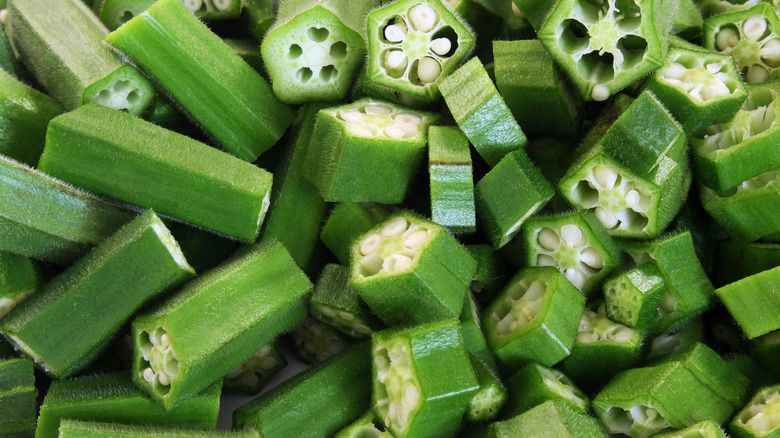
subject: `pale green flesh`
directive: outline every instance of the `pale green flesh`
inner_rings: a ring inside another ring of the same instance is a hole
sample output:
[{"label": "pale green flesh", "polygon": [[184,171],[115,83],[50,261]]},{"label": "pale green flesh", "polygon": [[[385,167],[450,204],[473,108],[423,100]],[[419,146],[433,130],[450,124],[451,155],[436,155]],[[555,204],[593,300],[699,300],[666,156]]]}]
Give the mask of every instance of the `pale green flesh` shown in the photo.
[{"label": "pale green flesh", "polygon": [[407,339],[395,339],[384,344],[374,347],[373,358],[377,373],[374,383],[374,390],[377,406],[377,411],[388,428],[397,432],[402,432],[408,428],[415,413],[420,406],[420,386],[412,365],[411,347]]},{"label": "pale green flesh", "polygon": [[382,273],[390,274],[404,272],[413,269],[413,265],[419,260],[420,251],[432,238],[431,231],[425,223],[410,223],[405,217],[397,217],[390,221],[379,231],[366,236],[358,243],[361,258],[357,261],[360,268],[360,276],[369,277]]}]

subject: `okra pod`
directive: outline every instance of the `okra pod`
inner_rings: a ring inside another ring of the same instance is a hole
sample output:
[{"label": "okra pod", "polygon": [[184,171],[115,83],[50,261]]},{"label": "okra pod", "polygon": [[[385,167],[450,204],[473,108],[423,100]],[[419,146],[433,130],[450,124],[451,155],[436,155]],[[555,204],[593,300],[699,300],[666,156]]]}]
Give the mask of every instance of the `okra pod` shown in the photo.
[{"label": "okra pod", "polygon": [[605,302],[606,314],[613,320],[629,327],[642,330],[651,327],[657,321],[659,308],[666,286],[663,276],[656,266],[652,262],[647,262],[607,280],[604,284],[603,291]]},{"label": "okra pod", "polygon": [[36,266],[33,261],[23,256],[6,251],[0,251],[0,319],[19,304],[35,292],[38,288],[41,282],[40,275]]},{"label": "okra pod", "polygon": [[292,330],[289,335],[293,343],[293,353],[303,362],[313,365],[324,361],[347,349],[350,341],[332,327],[310,317],[308,317],[303,320],[302,324]]},{"label": "okra pod", "polygon": [[256,42],[261,42],[271,26],[272,26],[275,20],[278,7],[278,0],[247,0],[243,2],[243,8],[240,20],[242,26],[248,34],[254,38]]},{"label": "okra pod", "polygon": [[430,180],[431,217],[433,221],[455,232],[470,233],[476,230],[474,187],[472,172],[472,164],[469,148],[469,141],[461,131],[454,127],[431,126],[428,132],[428,165]]},{"label": "okra pod", "polygon": [[507,419],[523,413],[549,400],[556,400],[563,404],[568,405],[573,411],[585,414],[590,410],[590,399],[583,391],[578,388],[572,380],[559,370],[543,366],[536,363],[530,363],[506,380],[509,396],[506,406],[502,413],[501,417]]},{"label": "okra pod", "polygon": [[256,353],[226,374],[223,380],[223,385],[226,389],[239,391],[251,395],[258,394],[269,380],[280,371],[287,366],[287,362],[284,356],[276,346],[275,342],[270,342],[259,349]]},{"label": "okra pod", "polygon": [[780,266],[750,276],[716,289],[715,292],[750,340],[773,331],[780,329],[780,299],[774,291],[780,281]]},{"label": "okra pod", "polygon": [[112,438],[116,437],[129,438],[258,438],[259,436],[256,431],[217,432],[213,431],[191,430],[165,427],[130,425],[72,420],[64,418],[59,429],[59,438]]},{"label": "okra pod", "polygon": [[735,417],[729,425],[729,431],[737,438],[745,438],[772,437],[777,436],[780,431],[780,424],[778,424],[778,407],[780,407],[780,384],[763,388],[756,393],[753,397]]},{"label": "okra pod", "polygon": [[666,432],[655,435],[658,438],[728,438],[718,424],[710,420],[706,420],[683,429],[675,431]]},{"label": "okra pod", "polygon": [[727,241],[721,243],[719,249],[716,276],[719,285],[725,285],[780,265],[780,244],[756,242],[747,243],[741,242]]},{"label": "okra pod", "polygon": [[503,285],[506,279],[507,273],[507,268],[505,263],[501,257],[494,251],[490,245],[478,244],[465,246],[477,262],[477,270],[472,280],[470,288],[477,301],[484,304],[490,302]]},{"label": "okra pod", "polygon": [[0,359],[0,431],[4,436],[15,437],[32,437],[36,432],[36,397],[38,392],[35,386],[35,380],[33,372],[33,362],[27,359],[16,359],[4,360]]},{"label": "okra pod", "polygon": [[389,431],[387,431],[381,421],[372,411],[369,411],[349,425],[339,431],[334,438],[391,438],[392,436]]},{"label": "okra pod", "polygon": [[356,203],[346,202],[337,204],[331,211],[322,228],[320,235],[321,240],[343,265],[348,265],[350,261],[350,254],[355,239],[372,228],[380,221],[389,215],[388,211],[379,205],[363,205]]},{"label": "okra pod", "polygon": [[510,438],[520,436],[545,436],[567,438],[585,437],[590,438],[603,438],[608,437],[598,420],[573,409],[569,405],[558,400],[549,400],[511,419],[490,424],[486,438]]},{"label": "okra pod", "polygon": [[341,332],[353,338],[366,338],[374,331],[381,328],[381,325],[372,314],[355,289],[349,283],[350,271],[348,267],[328,263],[323,269],[309,301],[310,312],[313,317],[337,329]]}]

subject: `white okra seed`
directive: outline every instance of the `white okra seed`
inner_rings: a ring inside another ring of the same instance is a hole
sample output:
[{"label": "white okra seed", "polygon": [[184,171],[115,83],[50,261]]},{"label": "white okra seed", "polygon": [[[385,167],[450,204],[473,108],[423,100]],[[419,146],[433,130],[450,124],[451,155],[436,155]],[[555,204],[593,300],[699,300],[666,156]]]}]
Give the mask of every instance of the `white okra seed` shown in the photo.
[{"label": "white okra seed", "polygon": [[400,113],[395,116],[394,121],[398,123],[405,124],[409,124],[416,125],[422,122],[421,118],[415,115],[406,113]]},{"label": "white okra seed", "polygon": [[640,200],[640,195],[638,191],[632,189],[627,193],[625,197],[625,201],[628,206],[634,206],[638,204]]},{"label": "white okra seed", "polygon": [[3,9],[1,10],[0,11],[0,23],[4,25],[6,24],[8,14],[7,9]]},{"label": "white okra seed", "polygon": [[375,104],[371,104],[364,107],[364,112],[369,115],[387,115],[390,113],[390,109],[383,105]]},{"label": "white okra seed", "polygon": [[385,38],[389,41],[395,43],[403,41],[406,37],[406,33],[403,28],[397,25],[393,24],[386,27],[384,33]]},{"label": "white okra seed", "polygon": [[560,244],[560,240],[558,236],[552,229],[546,227],[541,229],[538,235],[538,240],[541,245],[547,250],[552,251],[556,249]]},{"label": "white okra seed", "polygon": [[585,285],[587,278],[583,272],[576,268],[570,268],[565,271],[564,275],[573,285],[579,289],[582,289]]},{"label": "white okra seed", "polygon": [[571,224],[567,224],[561,227],[561,237],[567,242],[574,245],[581,243],[583,236],[582,230],[578,226]]},{"label": "white okra seed", "polygon": [[452,45],[450,40],[447,38],[437,38],[432,41],[430,46],[432,51],[438,55],[443,56],[447,54],[451,49]]},{"label": "white okra seed", "polygon": [[610,189],[614,188],[619,175],[616,171],[609,167],[603,166],[597,166],[594,170],[595,176],[597,181],[605,188]]},{"label": "white okra seed", "polygon": [[427,32],[433,29],[438,20],[438,15],[431,5],[424,4],[420,4],[413,7],[409,12],[409,18],[413,26],[420,32]]},{"label": "white okra seed", "polygon": [[429,239],[429,235],[428,231],[423,230],[419,230],[406,238],[404,245],[409,248],[415,249],[419,248],[426,243]]},{"label": "white okra seed", "polygon": [[418,77],[421,82],[427,83],[431,83],[437,80],[441,73],[441,66],[438,61],[430,57],[425,57],[420,60],[418,67]]},{"label": "white okra seed", "polygon": [[525,16],[523,13],[517,6],[514,2],[511,2],[511,8],[514,15],[521,18],[525,18]]},{"label": "white okra seed", "polygon": [[182,0],[182,2],[186,8],[192,12],[195,12],[199,10],[202,6],[202,0]]},{"label": "white okra seed", "polygon": [[156,374],[157,379],[161,386],[169,386],[171,382],[169,376],[163,372],[161,372]]},{"label": "white okra seed", "polygon": [[761,48],[760,53],[762,58],[767,61],[775,63],[780,61],[780,40],[774,39],[769,41]]},{"label": "white okra seed", "polygon": [[734,29],[728,28],[724,28],[719,31],[716,36],[716,45],[718,50],[722,51],[730,47],[734,46],[739,42],[740,38],[738,33]]},{"label": "white okra seed", "polygon": [[382,240],[381,236],[377,233],[373,233],[362,240],[360,244],[360,251],[362,255],[367,255],[372,254],[378,250],[381,244]]},{"label": "white okra seed", "polygon": [[221,11],[225,11],[229,9],[231,5],[232,1],[230,0],[212,0],[214,5],[217,9]]},{"label": "white okra seed", "polygon": [[593,87],[592,94],[591,98],[595,101],[605,101],[610,97],[611,93],[609,89],[606,85],[598,84]]},{"label": "white okra seed", "polygon": [[557,261],[552,256],[545,254],[541,254],[537,256],[537,265],[540,266],[557,266]]},{"label": "white okra seed", "polygon": [[162,334],[160,338],[160,346],[163,348],[168,348],[166,347],[170,346],[170,337],[169,337],[166,332],[165,334]]},{"label": "white okra seed", "polygon": [[403,51],[399,50],[392,50],[387,52],[385,59],[385,64],[388,69],[395,70],[403,70],[407,67],[408,63],[408,59],[406,55]]},{"label": "white okra seed", "polygon": [[767,22],[763,17],[759,16],[752,16],[745,21],[743,25],[743,33],[745,37],[753,41],[757,41],[761,39],[767,28]]},{"label": "white okra seed", "polygon": [[341,110],[339,114],[340,114],[341,118],[346,121],[352,123],[362,123],[365,117],[365,115],[359,111],[355,110]]},{"label": "white okra seed", "polygon": [[403,139],[406,135],[406,130],[396,125],[392,125],[384,128],[383,132],[387,136],[394,139]]},{"label": "white okra seed", "polygon": [[386,258],[383,264],[383,269],[389,272],[401,271],[406,269],[410,266],[412,262],[411,258],[404,255],[398,254],[394,254]]},{"label": "white okra seed", "polygon": [[749,84],[755,84],[762,83],[766,82],[769,78],[769,72],[763,67],[759,65],[751,65],[748,69],[746,77]]},{"label": "white okra seed", "polygon": [[150,368],[145,368],[142,375],[145,381],[149,383],[152,383],[154,379],[155,375],[154,371]]},{"label": "white okra seed", "polygon": [[590,267],[596,269],[602,269],[604,265],[603,262],[603,258],[599,252],[595,248],[589,247],[581,252],[580,257],[580,261]]},{"label": "white okra seed", "polygon": [[381,235],[386,237],[399,235],[404,232],[408,228],[408,224],[407,220],[403,217],[398,216],[389,221],[381,230]]}]

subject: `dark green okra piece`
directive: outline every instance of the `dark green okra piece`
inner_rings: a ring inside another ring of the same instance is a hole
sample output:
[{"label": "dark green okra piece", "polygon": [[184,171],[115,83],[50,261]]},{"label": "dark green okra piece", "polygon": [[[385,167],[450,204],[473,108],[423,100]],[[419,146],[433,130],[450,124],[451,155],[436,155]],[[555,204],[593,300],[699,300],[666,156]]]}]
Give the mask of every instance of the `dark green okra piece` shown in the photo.
[{"label": "dark green okra piece", "polygon": [[333,264],[326,264],[322,271],[309,301],[310,312],[313,317],[337,329],[348,336],[355,338],[364,338],[369,336],[372,332],[381,328],[382,326],[371,313],[367,305],[363,302],[358,293],[350,284],[350,271],[349,267]]},{"label": "dark green okra piece", "polygon": [[446,0],[441,2],[450,9],[457,16],[467,24],[478,39],[477,47],[480,47],[485,44],[489,44],[497,35],[501,29],[500,25],[504,20],[505,16],[510,10],[511,0]]},{"label": "dark green okra piece", "polygon": [[320,238],[327,248],[334,254],[341,264],[348,265],[350,261],[350,253],[355,239],[372,228],[390,213],[379,205],[373,205],[344,202],[336,205],[331,211],[320,232]]},{"label": "dark green okra piece", "polygon": [[547,2],[536,0],[512,0],[512,10],[515,15],[527,19],[534,31],[538,31],[543,25],[557,2]]},{"label": "dark green okra piece", "polygon": [[606,315],[614,321],[639,330],[652,327],[658,319],[658,310],[666,287],[665,280],[655,264],[647,262],[624,272],[605,281],[603,287]]},{"label": "dark green okra piece", "polygon": [[38,393],[35,384],[32,361],[27,359],[16,359],[4,360],[0,359],[0,432],[3,436],[16,437],[31,437],[35,435],[36,425],[36,408],[37,404],[36,397]]},{"label": "dark green okra piece", "polygon": [[264,75],[265,68],[265,64],[262,57],[262,53],[255,40],[249,39],[225,38],[223,40],[231,49],[235,53],[245,62],[257,72]]},{"label": "dark green okra piece", "polygon": [[56,438],[58,429],[63,419],[97,422],[144,425],[152,425],[192,429],[215,430],[220,403],[221,383],[214,384],[196,396],[186,401],[176,408],[169,411],[164,410],[133,383],[129,374],[120,373],[82,377],[52,382],[41,407],[36,430],[36,438]]},{"label": "dark green okra piece", "polygon": [[780,330],[761,336],[753,341],[753,345],[755,349],[755,354],[761,365],[775,376],[780,375]]},{"label": "dark green okra piece", "polygon": [[696,41],[701,35],[704,21],[702,16],[693,0],[680,0],[670,32],[675,35],[690,41]]},{"label": "dark green okra piece", "polygon": [[748,243],[742,242],[727,241],[721,243],[718,252],[718,257],[716,277],[719,285],[725,285],[780,265],[780,244],[772,243],[752,242]]},{"label": "dark green okra piece", "polygon": [[32,260],[24,256],[7,251],[0,251],[0,319],[4,316],[38,289],[41,282],[41,277],[35,264]]},{"label": "dark green okra piece", "polygon": [[775,383],[775,377],[760,365],[758,359],[743,353],[739,353],[725,358],[726,362],[734,369],[747,377],[751,382],[748,393],[754,393],[761,388]]},{"label": "dark green okra piece", "polygon": [[305,436],[315,438],[323,438],[330,437],[364,413],[370,402],[371,394],[371,364],[370,347],[367,342],[358,345],[329,360],[309,368],[268,391],[258,398],[236,410],[233,415],[233,428],[253,429],[259,431],[263,437]]},{"label": "dark green okra piece", "polygon": [[148,210],[104,241],[96,248],[54,279],[0,320],[0,332],[16,347],[35,360],[36,364],[52,377],[61,378],[81,370],[93,360],[134,313],[148,300],[194,275],[193,271],[168,230],[152,210]]},{"label": "dark green okra piece", "polygon": [[[73,110],[86,103],[93,102],[140,116],[150,103],[155,93],[154,86],[134,67],[120,60],[102,41],[107,33],[106,29],[86,6],[78,0],[13,0],[8,3],[8,19],[6,27],[10,41],[36,79],[68,110]],[[70,37],[63,38],[64,33]]]},{"label": "dark green okra piece", "polygon": [[777,437],[780,433],[780,384],[763,388],[757,392],[741,411],[736,414],[733,420],[729,424],[728,428],[735,438],[740,438]]},{"label": "dark green okra piece", "polygon": [[773,268],[736,281],[715,290],[715,292],[750,340],[773,331],[780,329],[780,296],[774,291],[780,282],[780,265]]},{"label": "dark green okra piece", "polygon": [[254,354],[235,368],[227,373],[223,379],[223,385],[225,389],[237,391],[250,395],[255,395],[259,393],[267,382],[280,371],[287,366],[287,361],[274,342],[270,342],[262,347]]},{"label": "dark green okra piece", "polygon": [[509,438],[521,436],[538,437],[584,438],[606,438],[607,436],[598,420],[574,409],[569,404],[553,398],[513,418],[490,424],[486,438]]},{"label": "dark green okra piece", "polygon": [[482,321],[486,338],[492,350],[501,362],[515,369],[529,362],[536,362],[550,367],[568,356],[574,343],[578,325],[584,308],[585,297],[554,267],[545,267],[528,267],[518,272],[483,312]]},{"label": "dark green okra piece", "polygon": [[549,400],[558,400],[562,404],[566,404],[574,411],[586,414],[590,409],[590,398],[576,386],[574,382],[559,370],[543,366],[536,363],[530,363],[506,380],[509,397],[500,418],[509,419]]},{"label": "dark green okra piece", "polygon": [[269,29],[274,23],[278,6],[278,0],[244,0],[242,7],[242,12],[239,18],[243,29],[258,42],[262,41]]},{"label": "dark green okra piece", "polygon": [[147,10],[107,36],[106,42],[130,57],[174,98],[186,112],[229,152],[246,161],[253,161],[279,140],[294,118],[294,112],[276,98],[267,82],[181,4],[181,0],[163,0],[157,2]]},{"label": "dark green okra piece", "polygon": [[477,301],[481,303],[489,303],[503,285],[507,275],[507,268],[505,263],[501,257],[496,253],[490,245],[478,244],[465,246],[477,262],[477,270],[472,280],[470,288]]},{"label": "dark green okra piece", "polygon": [[676,431],[664,432],[653,436],[657,438],[727,438],[727,437],[716,421],[706,420]]},{"label": "dark green okra piece", "polygon": [[[479,386],[466,352],[459,322],[455,320],[443,320],[416,327],[391,329],[372,334],[373,389],[372,394],[372,409],[394,437],[437,437],[454,435],[460,426],[462,417]],[[442,380],[443,373],[448,377]]]},{"label": "dark green okra piece", "polygon": [[264,170],[187,137],[154,125],[141,119],[96,105],[88,105],[58,117],[50,123],[46,139],[47,145],[39,165],[40,170],[98,194],[103,195],[144,208],[154,208],[162,214],[250,242],[256,239],[269,204],[272,175]]},{"label": "dark green okra piece", "polygon": [[687,349],[703,339],[704,328],[702,318],[696,318],[688,322],[676,332],[659,335],[649,340],[649,346],[645,355],[647,360]]},{"label": "dark green okra piece", "polygon": [[457,318],[461,313],[465,296],[476,270],[476,262],[466,249],[462,246],[441,226],[418,217],[407,211],[401,211],[392,215],[362,236],[353,246],[350,282],[379,319],[388,325],[419,324],[447,318]]},{"label": "dark green okra piece", "polygon": [[278,335],[302,321],[306,314],[306,303],[302,298],[310,292],[312,285],[279,241],[272,241],[257,244],[246,248],[226,262],[189,282],[174,295],[135,319],[132,324],[134,355],[132,375],[134,382],[168,411],[229,372]]},{"label": "dark green okra piece", "polygon": [[330,326],[310,317],[308,317],[303,320],[302,324],[290,331],[289,336],[292,341],[293,353],[303,362],[313,365],[324,361],[347,349],[350,340]]},{"label": "dark green okra piece", "polygon": [[455,232],[469,233],[476,231],[476,221],[472,164],[469,147],[469,142],[466,136],[457,128],[441,126],[430,126],[428,133],[428,166],[430,178],[431,220]]},{"label": "dark green okra piece", "polygon": [[225,432],[194,430],[155,426],[118,424],[64,419],[59,428],[59,438],[113,438],[117,437],[128,438],[259,438],[257,431],[241,431]]},{"label": "dark green okra piece", "polygon": [[192,267],[198,272],[202,272],[212,268],[226,259],[239,248],[240,242],[214,233],[202,228],[197,228],[185,223],[172,220],[166,220],[166,225],[178,243],[183,253]]},{"label": "dark green okra piece", "polygon": [[11,77],[16,78],[17,76],[17,62],[16,57],[11,47],[4,29],[0,28],[0,68],[10,75]]},{"label": "dark green okra piece", "polygon": [[392,438],[391,432],[387,431],[382,422],[372,411],[368,411],[368,412],[347,426],[336,433],[335,438]]}]

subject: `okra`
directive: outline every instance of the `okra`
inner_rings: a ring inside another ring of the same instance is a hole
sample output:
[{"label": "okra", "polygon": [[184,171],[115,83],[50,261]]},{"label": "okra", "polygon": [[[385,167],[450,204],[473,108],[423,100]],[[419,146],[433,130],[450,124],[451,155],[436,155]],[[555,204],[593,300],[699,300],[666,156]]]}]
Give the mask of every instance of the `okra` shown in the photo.
[{"label": "okra", "polygon": [[703,330],[704,328],[702,318],[696,318],[691,321],[687,322],[683,327],[673,333],[659,335],[650,340],[648,350],[646,354],[646,360],[668,355],[675,352],[684,350],[693,346],[703,338]]},{"label": "okra", "polygon": [[506,406],[502,412],[502,418],[507,419],[523,413],[549,400],[556,400],[566,405],[575,412],[586,414],[590,409],[590,400],[586,394],[576,386],[574,382],[559,370],[543,366],[536,363],[530,363],[506,380],[509,396]]},{"label": "okra", "polygon": [[715,294],[719,297],[749,339],[753,339],[773,331],[780,329],[780,299],[774,291],[776,286],[780,280],[780,266],[778,266],[734,282],[715,290]]},{"label": "okra", "polygon": [[36,364],[52,377],[59,378],[70,375],[84,368],[100,353],[131,315],[147,301],[159,293],[191,277],[194,273],[169,231],[153,211],[148,210],[104,241],[95,249],[48,283],[0,320],[0,332],[16,347],[35,360]]},{"label": "okra", "polygon": [[246,63],[257,72],[264,75],[265,68],[265,64],[262,57],[262,53],[260,49],[257,45],[256,41],[248,39],[244,39],[224,38],[223,40],[231,49],[235,53]]},{"label": "okra", "polygon": [[655,435],[658,438],[727,438],[725,434],[718,424],[710,420],[706,420],[683,429],[678,430],[676,431],[666,432]]},{"label": "okra", "polygon": [[486,438],[510,438],[520,436],[545,436],[567,438],[585,437],[592,438],[603,438],[607,436],[602,427],[596,419],[573,409],[569,405],[558,400],[549,400],[511,419],[490,424]]},{"label": "okra", "polygon": [[198,272],[205,271],[212,268],[220,263],[237,250],[239,246],[239,242],[213,233],[201,228],[196,228],[184,223],[167,220],[166,224],[179,245],[183,253],[192,267]]},{"label": "okra", "polygon": [[469,142],[465,135],[457,128],[437,126],[430,126],[428,133],[428,164],[430,179],[431,217],[433,221],[455,232],[471,233],[476,230],[474,187],[472,172],[472,164],[469,148]]},{"label": "okra", "polygon": [[748,243],[728,241],[721,243],[718,253],[718,260],[717,279],[720,285],[725,285],[780,265],[780,244],[755,242]]},{"label": "okra", "polygon": [[441,226],[420,218],[407,211],[401,211],[392,215],[365,234],[353,245],[350,282],[379,319],[387,325],[418,324],[449,318],[457,318],[461,312],[465,296],[476,270],[476,262],[467,251]]},{"label": "okra", "polygon": [[480,303],[485,303],[490,302],[503,285],[506,278],[507,270],[506,264],[498,254],[494,251],[490,245],[479,244],[465,246],[477,262],[477,270],[472,280],[470,288],[473,295]]},{"label": "okra", "polygon": [[302,324],[292,330],[289,335],[293,343],[293,352],[301,361],[313,365],[328,359],[347,349],[350,341],[338,332],[332,327],[310,317],[308,317],[303,320]]},{"label": "okra", "polygon": [[545,22],[554,7],[557,4],[553,2],[542,2],[535,0],[512,0],[512,10],[514,14],[526,18],[530,23],[535,31],[539,30]]},{"label": "okra", "polygon": [[[454,435],[461,423],[461,419],[479,385],[470,364],[458,322],[454,320],[444,320],[411,328],[391,329],[374,333],[372,337],[373,388],[372,393],[372,409],[394,437],[434,437]],[[441,371],[446,370],[447,379],[441,379]]]},{"label": "okra", "polygon": [[[0,28],[0,68],[10,75],[11,77],[16,78],[17,76],[16,57],[11,47],[4,29]],[[4,20],[0,20],[4,26]],[[6,5],[0,5],[4,7]]]},{"label": "okra", "polygon": [[349,425],[339,431],[335,436],[335,438],[391,438],[392,436],[389,431],[387,431],[381,421],[372,411],[369,411]]},{"label": "okra", "polygon": [[702,16],[693,0],[680,0],[679,5],[672,24],[671,33],[689,41],[694,41],[701,36],[704,21]]},{"label": "okra", "polygon": [[261,42],[271,26],[272,26],[276,18],[277,4],[279,0],[244,0],[242,7],[243,7],[240,19],[242,26],[257,42]]},{"label": "okra", "polygon": [[604,283],[603,291],[607,316],[614,321],[639,330],[651,327],[657,321],[659,308],[666,286],[663,276],[656,266],[652,262],[647,262],[609,279]]},{"label": "okra", "polygon": [[502,22],[509,9],[510,0],[495,1],[493,0],[446,0],[441,2],[467,24],[478,39],[477,46],[481,46],[488,43],[500,32],[500,27],[495,24]]},{"label": "okra", "polygon": [[252,431],[217,432],[211,431],[177,429],[172,429],[168,427],[148,426],[130,425],[83,421],[64,419],[59,428],[59,438],[110,438],[114,437],[131,438],[259,438],[258,432]]},{"label": "okra", "polygon": [[[8,19],[6,29],[11,42],[37,80],[47,89],[54,98],[68,110],[73,110],[86,103],[93,102],[140,116],[150,103],[155,93],[154,86],[134,67],[122,61],[101,42],[107,33],[106,29],[86,6],[78,0],[13,0],[8,3]],[[66,40],[62,35],[70,35]]]},{"label": "okra", "polygon": [[95,422],[105,422],[125,424],[148,425],[207,430],[215,430],[220,403],[221,384],[214,384],[178,407],[169,411],[164,410],[133,384],[129,374],[122,373],[81,377],[52,382],[41,407],[36,432],[36,438],[56,438],[60,423],[65,419]]},{"label": "okra", "polygon": [[134,353],[132,376],[135,383],[168,411],[226,374],[282,332],[293,327],[306,316],[306,303],[301,298],[311,291],[312,285],[279,241],[272,241],[250,246],[219,266],[189,282],[174,295],[132,321]]},{"label": "okra", "polygon": [[44,153],[39,164],[40,170],[98,194],[103,195],[144,208],[153,208],[163,214],[250,242],[256,239],[269,204],[272,174],[187,137],[164,129],[135,117],[95,105],[88,105],[55,118],[49,125]]},{"label": "okra", "polygon": [[15,437],[31,437],[35,434],[36,424],[36,397],[38,392],[35,386],[35,380],[33,372],[33,362],[27,359],[0,360],[0,429],[4,436]]},{"label": "okra", "polygon": [[743,353],[739,353],[725,358],[728,364],[734,369],[747,377],[750,381],[748,393],[754,393],[761,388],[773,384],[775,380],[774,376],[767,371],[759,364],[758,359]]},{"label": "okra", "polygon": [[780,400],[780,384],[763,388],[756,393],[753,397],[735,417],[729,425],[729,431],[737,438],[775,437],[780,433]]},{"label": "okra", "polygon": [[287,362],[284,356],[279,350],[274,342],[270,342],[262,347],[254,354],[231,371],[227,373],[223,379],[223,385],[226,389],[239,391],[251,395],[258,394],[269,380],[280,371],[287,366]]},{"label": "okra", "polygon": [[372,228],[390,213],[380,206],[361,205],[356,203],[346,202],[337,204],[331,211],[329,216],[322,228],[320,238],[327,248],[334,254],[341,264],[345,265],[349,264],[351,249],[355,239]]},{"label": "okra", "polygon": [[[164,0],[157,3],[104,38],[110,45],[129,56],[173,97],[187,113],[229,152],[246,161],[253,161],[280,139],[294,117],[292,110],[277,99],[266,81],[182,5],[181,0]],[[189,72],[182,76],[181,71]]]},{"label": "okra", "polygon": [[776,376],[780,373],[780,344],[780,331],[775,331],[758,338],[753,341],[756,355],[761,365]]},{"label": "okra", "polygon": [[706,19],[716,15],[724,14],[746,10],[767,0],[747,0],[743,2],[742,1],[726,0],[700,0],[695,3],[703,18]]},{"label": "okra", "polygon": [[323,109],[318,114],[313,136],[319,140],[310,144],[306,166],[310,178],[327,202],[340,201],[394,203],[402,202],[423,154],[427,139],[428,126],[439,120],[437,114],[411,110],[385,102],[363,99],[352,104]]},{"label": "okra", "polygon": [[355,338],[366,338],[374,331],[382,327],[372,314],[355,289],[350,285],[350,271],[348,267],[332,264],[326,264],[316,284],[309,303],[310,312],[313,317],[349,336]]},{"label": "okra", "polygon": [[0,319],[4,316],[38,289],[41,282],[40,275],[34,262],[26,257],[6,251],[0,251]]},{"label": "okra", "polygon": [[536,362],[546,366],[552,366],[568,356],[574,343],[578,325],[584,308],[585,297],[554,267],[528,267],[518,272],[484,311],[482,321],[487,341],[493,351],[500,361],[513,368],[518,368],[529,362]]}]

